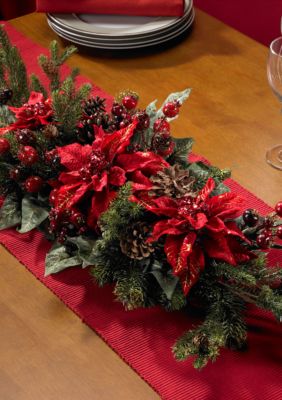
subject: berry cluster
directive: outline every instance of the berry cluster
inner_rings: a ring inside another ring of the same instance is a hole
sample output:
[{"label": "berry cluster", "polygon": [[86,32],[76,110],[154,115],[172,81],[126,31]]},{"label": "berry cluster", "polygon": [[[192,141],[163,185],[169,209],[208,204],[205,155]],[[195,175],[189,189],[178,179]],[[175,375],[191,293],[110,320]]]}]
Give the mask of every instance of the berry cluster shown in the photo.
[{"label": "berry cluster", "polygon": [[259,216],[258,212],[253,209],[249,209],[245,210],[242,217],[246,227],[252,228],[252,233],[255,237],[256,244],[259,248],[264,249],[268,249],[273,243],[277,239],[282,239],[282,223],[277,219],[282,217],[282,202],[278,202],[275,207],[275,211],[272,213],[264,217]]},{"label": "berry cluster", "polygon": [[[54,208],[50,211],[49,218],[50,223],[49,226],[49,231],[51,234],[54,233],[60,243],[64,243],[67,239],[67,237],[70,237],[83,234],[86,230],[85,219],[83,215],[79,210],[75,209],[66,209]],[[51,204],[56,195],[55,193],[56,189],[54,189],[50,194],[49,200]]]}]

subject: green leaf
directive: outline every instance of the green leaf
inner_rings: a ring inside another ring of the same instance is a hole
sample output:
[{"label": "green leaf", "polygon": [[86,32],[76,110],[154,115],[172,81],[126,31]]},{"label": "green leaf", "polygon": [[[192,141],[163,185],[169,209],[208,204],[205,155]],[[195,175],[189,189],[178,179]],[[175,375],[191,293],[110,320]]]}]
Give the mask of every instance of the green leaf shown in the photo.
[{"label": "green leaf", "polygon": [[94,265],[95,261],[95,257],[94,246],[96,241],[91,239],[80,236],[77,237],[69,238],[68,241],[76,245],[78,249],[78,256],[82,261],[82,268],[84,268],[90,265]]},{"label": "green leaf", "polygon": [[36,204],[30,198],[26,197],[25,196],[22,200],[22,214],[21,227],[18,231],[21,233],[25,233],[30,231],[38,226],[45,220],[46,220],[49,214],[47,210],[44,208]]},{"label": "green leaf", "polygon": [[57,273],[67,268],[80,265],[82,261],[78,255],[71,256],[66,250],[65,246],[56,242],[55,243],[46,256],[45,263],[45,276],[52,274]]},{"label": "green leaf", "polygon": [[152,267],[151,273],[155,278],[164,292],[168,300],[171,300],[177,285],[179,281],[178,277],[174,276],[170,271],[164,275],[164,274],[162,270],[162,265],[157,261],[155,261]]},{"label": "green leaf", "polygon": [[19,204],[16,198],[12,195],[8,195],[5,199],[3,204],[1,208],[0,209],[0,230],[1,230],[12,227],[18,225],[21,221],[21,213],[19,208]]},{"label": "green leaf", "polygon": [[188,155],[191,151],[194,142],[193,138],[175,138],[174,136],[173,140],[175,144],[175,148],[173,153],[172,156],[174,163],[178,163],[185,166],[187,165],[187,161]]},{"label": "green leaf", "polygon": [[2,105],[4,106],[0,106],[0,127],[4,127],[13,123],[14,121],[15,123],[15,117],[14,113],[12,113],[6,105]]}]

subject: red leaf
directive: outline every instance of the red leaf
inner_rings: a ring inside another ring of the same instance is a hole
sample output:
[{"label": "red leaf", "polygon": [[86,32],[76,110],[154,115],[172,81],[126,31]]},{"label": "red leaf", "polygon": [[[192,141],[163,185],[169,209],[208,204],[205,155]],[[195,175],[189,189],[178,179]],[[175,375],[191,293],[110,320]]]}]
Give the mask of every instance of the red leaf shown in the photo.
[{"label": "red leaf", "polygon": [[92,150],[90,145],[83,146],[77,143],[75,143],[62,147],[57,147],[58,154],[60,158],[62,165],[66,167],[68,171],[76,171],[83,167],[83,166],[89,162],[89,157]]},{"label": "red leaf", "polygon": [[72,184],[80,182],[81,184],[81,177],[77,171],[73,171],[75,172],[62,172],[59,176],[59,181],[63,183],[64,184]]},{"label": "red leaf", "polygon": [[208,221],[205,227],[207,229],[213,233],[218,233],[224,231],[226,231],[226,227],[224,223],[220,218],[216,217],[211,217]]},{"label": "red leaf", "polygon": [[162,169],[170,165],[161,157],[152,152],[136,152],[131,154],[122,154],[117,157],[116,164],[123,168],[127,172],[132,172],[137,170],[141,170],[147,174],[151,175],[156,173]]},{"label": "red leaf", "polygon": [[[177,217],[178,215],[178,206],[176,201],[168,197],[164,196],[157,198],[151,198],[147,195],[148,196],[145,195],[139,199],[141,200],[136,201],[138,202],[145,208],[153,213],[157,215],[163,215],[167,217]],[[183,223],[185,223],[185,221],[183,218]]]},{"label": "red leaf", "polygon": [[97,222],[101,214],[106,211],[109,206],[110,202],[116,197],[116,192],[112,191],[109,191],[108,187],[101,192],[97,192],[93,195],[91,203],[91,206],[88,214],[87,221],[88,226],[93,229],[97,229]]},{"label": "red leaf", "polygon": [[191,288],[198,280],[201,272],[204,268],[205,263],[204,256],[204,255],[200,247],[196,244],[193,249],[193,251],[189,257],[188,256],[187,264],[188,268],[187,272],[185,271],[180,275],[180,279],[182,286],[183,292],[186,296],[187,295]]},{"label": "red leaf", "polygon": [[100,192],[108,185],[108,175],[107,171],[103,171],[101,175],[97,175],[97,174],[92,176],[92,180],[93,188],[95,191]]},{"label": "red leaf", "polygon": [[217,260],[225,261],[226,262],[232,265],[236,265],[236,262],[233,254],[228,242],[227,237],[222,234],[220,235],[214,235],[213,237],[209,236],[210,237],[203,238],[203,242],[204,250],[208,255],[208,256]]},{"label": "red leaf", "polygon": [[221,195],[212,197],[208,199],[207,204],[209,208],[209,212],[211,216],[217,216],[223,220],[229,218],[235,218],[241,215],[243,201],[240,197],[233,193],[228,192]]},{"label": "red leaf", "polygon": [[206,183],[203,189],[198,193],[197,198],[198,199],[201,201],[206,201],[206,199],[207,199],[214,188],[215,187],[215,183],[213,179],[211,178],[209,178]]},{"label": "red leaf", "polygon": [[208,220],[205,214],[203,213],[198,213],[194,216],[196,217],[188,216],[190,215],[185,216],[186,220],[188,220],[191,225],[194,229],[198,230],[204,227],[206,224]]},{"label": "red leaf", "polygon": [[166,254],[168,262],[172,266],[173,270],[174,271],[177,267],[178,261],[178,257],[180,253],[183,242],[186,235],[182,234],[181,236],[167,236],[165,243],[164,250]]},{"label": "red leaf", "polygon": [[180,221],[176,219],[169,219],[167,220],[162,220],[156,223],[155,224],[153,230],[152,235],[148,240],[148,242],[154,242],[158,240],[159,238],[165,234],[174,235],[182,235],[183,233],[183,229],[181,229],[184,221]]}]

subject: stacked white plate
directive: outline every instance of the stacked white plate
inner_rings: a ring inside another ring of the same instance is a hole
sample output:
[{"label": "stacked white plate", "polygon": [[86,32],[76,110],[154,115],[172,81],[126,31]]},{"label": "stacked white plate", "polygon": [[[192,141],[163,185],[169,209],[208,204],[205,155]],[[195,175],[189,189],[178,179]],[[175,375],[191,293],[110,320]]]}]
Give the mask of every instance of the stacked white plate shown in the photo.
[{"label": "stacked white plate", "polygon": [[192,0],[185,0],[185,8],[183,16],[179,17],[149,17],[110,15],[80,14],[47,14],[48,25],[61,37],[77,44],[89,47],[112,50],[120,50],[133,49],[154,46],[170,41],[181,35],[190,28],[194,20],[195,15]]}]

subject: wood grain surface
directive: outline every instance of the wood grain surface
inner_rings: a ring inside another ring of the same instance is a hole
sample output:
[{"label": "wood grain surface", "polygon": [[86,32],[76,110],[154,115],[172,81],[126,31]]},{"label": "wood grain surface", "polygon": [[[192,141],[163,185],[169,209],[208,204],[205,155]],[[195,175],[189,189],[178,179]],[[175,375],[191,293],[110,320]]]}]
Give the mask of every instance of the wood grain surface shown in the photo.
[{"label": "wood grain surface", "polygon": [[[267,48],[201,12],[197,11],[194,29],[186,39],[172,48],[146,53],[121,55],[117,57],[84,51],[73,57],[69,64],[80,67],[81,73],[107,92],[114,94],[125,88],[131,88],[140,94],[142,107],[157,97],[161,102],[169,93],[189,87],[193,88],[192,95],[182,110],[180,118],[173,123],[173,134],[180,136],[193,136],[196,141],[194,151],[205,156],[215,165],[232,168],[234,179],[268,203],[274,205],[282,196],[282,172],[271,168],[265,161],[265,150],[282,141],[282,118],[277,101],[269,88],[266,77]],[[7,400],[91,400],[95,399],[104,400],[153,400],[160,397],[134,372],[92,331],[86,326],[6,251],[2,248],[0,252],[0,400]],[[11,21],[16,28],[39,44],[47,47],[50,41],[58,38],[48,26],[45,16],[40,14],[31,14]],[[63,47],[65,42],[58,40]]]}]

